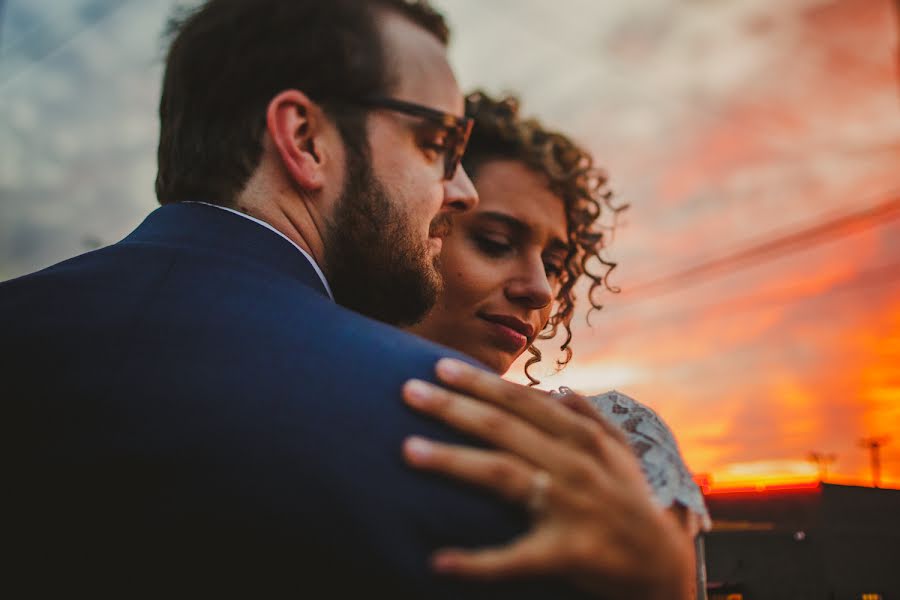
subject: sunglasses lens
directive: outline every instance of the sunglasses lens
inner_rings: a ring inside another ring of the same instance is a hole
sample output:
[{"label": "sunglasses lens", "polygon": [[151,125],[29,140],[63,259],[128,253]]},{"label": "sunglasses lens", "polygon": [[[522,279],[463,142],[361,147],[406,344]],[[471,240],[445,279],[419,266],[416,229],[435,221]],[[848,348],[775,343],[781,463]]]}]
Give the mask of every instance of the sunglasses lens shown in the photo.
[{"label": "sunglasses lens", "polygon": [[448,131],[448,134],[451,139],[451,151],[447,152],[445,158],[445,172],[444,176],[446,180],[451,180],[454,176],[464,153],[470,136],[473,125],[473,120],[467,119],[465,123],[454,128]]},{"label": "sunglasses lens", "polygon": [[449,181],[454,177],[456,169],[459,163],[459,154],[458,150],[459,146],[458,140],[454,136],[450,149],[445,154],[445,164],[444,179]]}]

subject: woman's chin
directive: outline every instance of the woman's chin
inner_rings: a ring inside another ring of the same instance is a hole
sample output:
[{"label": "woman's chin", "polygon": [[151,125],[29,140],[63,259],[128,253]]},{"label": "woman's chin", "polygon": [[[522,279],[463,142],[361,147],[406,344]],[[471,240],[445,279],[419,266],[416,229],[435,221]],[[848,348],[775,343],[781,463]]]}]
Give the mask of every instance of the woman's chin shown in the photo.
[{"label": "woman's chin", "polygon": [[507,354],[496,351],[481,352],[470,354],[479,361],[499,375],[504,375],[509,369],[513,363],[516,357],[511,356]]}]

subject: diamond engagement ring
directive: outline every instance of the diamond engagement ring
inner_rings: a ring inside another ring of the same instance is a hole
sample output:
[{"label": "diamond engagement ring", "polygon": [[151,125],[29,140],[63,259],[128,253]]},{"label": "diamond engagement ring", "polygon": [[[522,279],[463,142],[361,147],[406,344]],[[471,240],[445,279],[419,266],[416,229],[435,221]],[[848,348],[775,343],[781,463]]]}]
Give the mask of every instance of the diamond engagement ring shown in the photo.
[{"label": "diamond engagement ring", "polygon": [[551,481],[550,474],[543,470],[536,470],[532,476],[531,483],[527,499],[527,508],[534,513],[540,513],[546,508],[546,493]]}]

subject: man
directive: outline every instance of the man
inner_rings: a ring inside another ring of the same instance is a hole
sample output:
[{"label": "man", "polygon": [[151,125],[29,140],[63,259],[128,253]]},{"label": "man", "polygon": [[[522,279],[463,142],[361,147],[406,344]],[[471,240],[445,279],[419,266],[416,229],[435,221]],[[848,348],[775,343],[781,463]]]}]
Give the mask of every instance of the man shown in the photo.
[{"label": "man", "polygon": [[[392,324],[413,323],[432,304],[441,284],[434,266],[447,213],[472,207],[476,193],[458,162],[468,133],[461,95],[445,57],[446,27],[425,5],[397,0],[211,0],[176,27],[163,83],[157,193],[162,206],[122,242],[0,286],[0,328],[7,351],[2,382],[11,390],[5,418],[16,453],[5,494],[15,500],[4,527],[5,545],[18,557],[11,569],[37,592],[48,586],[128,597],[151,588],[170,595],[231,593],[243,585],[296,592],[322,589],[323,597],[527,597],[547,591],[540,585],[477,585],[433,576],[426,561],[435,548],[502,544],[525,530],[525,514],[473,489],[411,471],[401,462],[401,442],[411,432],[458,443],[463,438],[403,407],[399,389],[408,378],[432,379],[433,364],[448,352],[345,309],[338,304]],[[573,593],[557,585],[553,598]]]}]

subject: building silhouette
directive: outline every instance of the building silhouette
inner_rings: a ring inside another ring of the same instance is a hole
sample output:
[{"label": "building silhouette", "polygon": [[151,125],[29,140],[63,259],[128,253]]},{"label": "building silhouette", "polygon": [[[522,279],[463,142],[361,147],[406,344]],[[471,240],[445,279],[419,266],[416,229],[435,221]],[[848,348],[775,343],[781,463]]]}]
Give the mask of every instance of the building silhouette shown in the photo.
[{"label": "building silhouette", "polygon": [[900,600],[900,490],[816,483],[810,484],[707,491],[706,498],[714,524],[712,531],[704,535],[709,600]]}]

